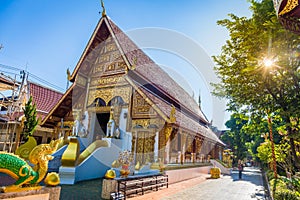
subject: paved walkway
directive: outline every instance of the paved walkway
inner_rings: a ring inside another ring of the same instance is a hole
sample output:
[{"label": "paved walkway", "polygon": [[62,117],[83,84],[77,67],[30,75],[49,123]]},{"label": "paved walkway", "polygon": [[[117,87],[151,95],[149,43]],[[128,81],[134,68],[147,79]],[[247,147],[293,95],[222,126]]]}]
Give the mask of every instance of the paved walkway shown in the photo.
[{"label": "paved walkway", "polygon": [[205,180],[201,177],[177,183],[170,185],[168,189],[163,189],[156,192],[152,192],[141,196],[130,198],[130,200],[196,200],[251,200],[264,199],[264,189],[263,184],[262,175],[259,169],[250,167],[245,167],[243,172],[243,176],[241,180],[238,179],[238,171],[233,171],[230,177],[225,175],[218,179],[209,179]]}]

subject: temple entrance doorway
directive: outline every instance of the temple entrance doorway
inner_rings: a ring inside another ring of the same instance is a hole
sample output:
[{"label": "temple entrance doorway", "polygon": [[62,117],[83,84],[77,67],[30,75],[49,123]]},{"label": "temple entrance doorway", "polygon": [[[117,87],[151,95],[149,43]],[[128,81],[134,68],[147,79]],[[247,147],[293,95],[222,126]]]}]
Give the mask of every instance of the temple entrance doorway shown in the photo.
[{"label": "temple entrance doorway", "polygon": [[107,129],[107,124],[109,120],[110,115],[109,111],[108,113],[96,113],[96,120],[97,118],[95,126],[95,131],[99,136],[99,132],[103,138],[104,137],[105,137]]}]

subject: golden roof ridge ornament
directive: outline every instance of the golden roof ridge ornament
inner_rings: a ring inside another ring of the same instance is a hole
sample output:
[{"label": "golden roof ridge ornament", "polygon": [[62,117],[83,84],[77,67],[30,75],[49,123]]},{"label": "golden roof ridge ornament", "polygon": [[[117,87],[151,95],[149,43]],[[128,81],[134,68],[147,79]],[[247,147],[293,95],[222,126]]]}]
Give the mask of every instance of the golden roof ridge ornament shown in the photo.
[{"label": "golden roof ridge ornament", "polygon": [[106,12],[103,0],[101,0],[102,13],[102,17],[105,17],[106,16]]},{"label": "golden roof ridge ornament", "polygon": [[71,78],[71,74],[69,68],[67,68],[67,78],[70,82]]},{"label": "golden roof ridge ornament", "polygon": [[131,70],[135,70],[137,65],[137,57],[134,57],[133,59],[133,63],[131,67]]}]

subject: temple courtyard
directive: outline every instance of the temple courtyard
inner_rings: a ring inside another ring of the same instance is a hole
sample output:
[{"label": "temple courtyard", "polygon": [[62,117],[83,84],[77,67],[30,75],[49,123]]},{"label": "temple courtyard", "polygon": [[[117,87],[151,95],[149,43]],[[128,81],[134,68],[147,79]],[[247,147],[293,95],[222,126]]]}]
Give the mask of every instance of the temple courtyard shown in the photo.
[{"label": "temple courtyard", "polygon": [[[168,188],[161,189],[156,192],[147,193],[143,195],[133,196],[129,197],[129,199],[136,200],[165,200],[178,199],[182,200],[187,199],[191,200],[195,199],[199,200],[203,199],[208,200],[222,199],[229,200],[244,200],[267,199],[263,185],[263,178],[262,173],[259,168],[251,167],[246,167],[243,173],[243,176],[241,180],[238,179],[238,171],[233,170],[231,175],[223,175],[218,179],[210,179],[210,174],[201,174],[199,177],[176,183],[170,184]],[[89,199],[101,199],[102,178],[90,181],[83,181],[71,186],[67,185],[62,185],[62,187],[60,199],[64,200]]]}]

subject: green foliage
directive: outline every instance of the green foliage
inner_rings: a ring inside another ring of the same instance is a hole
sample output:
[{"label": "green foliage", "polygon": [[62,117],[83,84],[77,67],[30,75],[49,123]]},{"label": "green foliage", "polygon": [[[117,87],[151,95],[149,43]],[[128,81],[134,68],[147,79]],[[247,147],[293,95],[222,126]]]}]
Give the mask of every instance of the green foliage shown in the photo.
[{"label": "green foliage", "polygon": [[280,190],[287,189],[287,186],[285,182],[280,177],[276,179],[272,178],[269,182],[271,188],[273,188],[275,185],[276,182],[276,190]]},{"label": "green foliage", "polygon": [[[291,178],[291,179],[284,177],[282,177],[282,179],[285,183],[287,186],[287,188],[292,190],[300,192],[300,178],[296,177]],[[300,194],[299,195],[300,197]]]},{"label": "green foliage", "polygon": [[[274,172],[271,170],[267,170],[266,174],[268,179],[268,180],[272,180],[274,179]],[[270,181],[270,185],[271,185],[271,181]]]},{"label": "green foliage", "polygon": [[271,191],[274,187],[275,183],[276,180],[276,190],[274,198],[276,200],[298,200],[300,199],[299,186],[299,180],[300,179],[296,178],[289,179],[283,176],[279,176],[277,180],[273,179],[270,182]]},{"label": "green foliage", "polygon": [[25,117],[23,132],[24,137],[27,138],[28,136],[32,136],[35,130],[37,125],[38,125],[39,120],[37,118],[36,104],[32,105],[32,97],[30,97],[28,101],[25,105],[25,109],[24,107],[23,110]]},{"label": "green foliage", "polygon": [[[263,143],[259,146],[257,152],[258,150],[258,156],[261,160],[267,163],[273,162],[272,161],[271,144],[271,143],[268,139],[267,141]],[[288,143],[284,143],[282,144],[276,144],[274,145],[275,149],[275,153],[276,161],[279,162],[283,162],[285,159],[286,161],[287,154],[289,150],[290,147],[289,147]]]},{"label": "green foliage", "polygon": [[247,123],[247,118],[244,114],[235,113],[231,115],[230,120],[229,120],[224,124],[231,129],[227,131],[221,136],[221,140],[228,144],[229,146],[233,151],[233,152],[237,159],[242,159],[246,157],[246,154],[247,150],[245,144],[245,142],[249,139],[247,138],[246,138],[242,131],[242,127]]},{"label": "green foliage", "polygon": [[257,154],[257,147],[263,142],[263,138],[261,136],[263,133],[268,132],[267,122],[258,116],[253,114],[250,117],[249,114],[240,113],[234,112],[231,116],[230,120],[226,122],[226,126],[231,129],[227,131],[221,137],[222,141],[224,141],[233,151],[237,159],[243,159],[247,157],[252,157],[252,159],[255,159]]},{"label": "green foliage", "polygon": [[271,151],[271,146],[270,142],[266,142],[262,144],[257,148],[258,153],[257,155],[260,159],[262,161],[266,163],[268,163],[272,162]]},{"label": "green foliage", "polygon": [[[290,154],[290,146],[288,143],[284,142],[283,142],[279,144],[274,144],[275,149],[275,156],[278,168],[279,167],[285,171],[292,172],[292,166]],[[257,154],[258,158],[263,162],[267,164],[271,163],[273,160],[272,156],[271,143],[269,140],[266,140],[265,142],[260,145],[257,149],[258,153]]]},{"label": "green foliage", "polygon": [[248,135],[251,139],[252,140],[247,141],[246,144],[245,144],[248,150],[248,152],[254,160],[257,156],[257,148],[263,141],[263,139],[262,135],[269,131],[267,125],[267,123],[265,119],[255,113],[252,113],[249,118],[249,119],[248,123],[244,125],[242,129],[244,133]]},{"label": "green foliage", "polygon": [[[221,81],[215,89],[214,94],[225,97],[229,99],[229,104],[231,111],[246,105],[246,109],[257,110],[269,110],[274,111],[278,109],[289,111],[291,110],[299,112],[299,103],[295,97],[299,97],[300,90],[294,88],[299,88],[299,73],[296,68],[299,63],[298,58],[289,57],[292,50],[297,48],[300,40],[298,36],[283,29],[277,19],[271,0],[264,0],[260,2],[252,1],[251,9],[253,12],[252,18],[238,17],[229,13],[230,19],[218,20],[218,24],[227,28],[231,39],[223,46],[221,55],[212,57],[218,65],[215,69]],[[281,66],[271,71],[267,71],[262,62],[265,57],[273,58],[277,60],[276,65]]]},{"label": "green foliage", "polygon": [[[291,151],[295,165],[300,169],[300,161],[294,144],[294,140],[299,140],[300,108],[300,73],[299,66],[300,62],[299,55],[300,37],[284,29],[278,21],[273,5],[272,0],[261,0],[263,1],[250,0],[251,5],[252,17],[248,18],[244,17],[239,17],[233,14],[229,14],[229,19],[224,19],[217,22],[220,25],[225,27],[229,32],[230,38],[222,48],[221,54],[213,57],[216,64],[215,70],[220,80],[220,83],[211,84],[215,87],[214,95],[228,99],[228,109],[234,112],[240,112],[243,110],[247,113],[254,113],[263,120],[267,114],[273,116],[278,115],[282,122],[278,122],[282,127],[277,130],[288,138],[291,146]],[[266,58],[276,61],[270,69],[265,66],[263,60]],[[248,134],[256,129],[246,125],[240,130]],[[248,143],[248,147],[259,146],[258,140],[259,135],[253,139],[254,143]],[[227,137],[232,138],[236,132],[230,132]],[[255,153],[255,148],[251,148],[250,152]],[[258,130],[257,135],[263,132]],[[261,128],[265,130],[264,124]],[[249,130],[244,129],[248,126]]]},{"label": "green foliage", "polygon": [[274,200],[298,200],[300,199],[298,195],[297,196],[296,192],[288,190],[281,190],[277,191],[275,195]]}]

